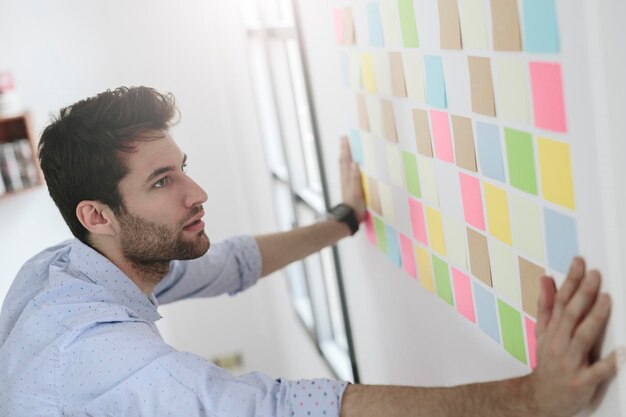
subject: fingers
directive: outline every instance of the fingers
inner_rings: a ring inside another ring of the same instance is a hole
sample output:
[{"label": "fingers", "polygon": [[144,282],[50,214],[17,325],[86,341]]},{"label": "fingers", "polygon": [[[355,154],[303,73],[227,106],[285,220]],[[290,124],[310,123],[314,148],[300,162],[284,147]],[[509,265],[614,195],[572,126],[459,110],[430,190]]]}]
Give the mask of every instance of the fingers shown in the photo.
[{"label": "fingers", "polygon": [[579,257],[575,257],[572,261],[567,277],[565,281],[557,293],[556,300],[552,314],[552,318],[549,325],[558,325],[560,322],[566,305],[578,288],[585,275],[585,264],[583,259]]},{"label": "fingers", "polygon": [[349,178],[350,170],[350,165],[352,161],[349,142],[347,136],[342,136],[341,140],[340,157],[339,164],[340,162],[340,172],[342,184]]},{"label": "fingers", "polygon": [[589,356],[590,351],[592,350],[607,324],[610,313],[611,303],[610,297],[606,294],[602,294],[597,297],[593,306],[589,314],[585,317],[577,328],[573,336],[570,350],[572,357],[577,358],[581,361],[586,360]]},{"label": "fingers", "polygon": [[618,367],[617,351],[613,351],[610,355],[603,359],[596,362],[584,371],[581,377],[580,381],[580,385],[595,386],[613,377],[617,373]]},{"label": "fingers", "polygon": [[537,324],[535,328],[535,335],[538,340],[544,333],[551,318],[555,300],[556,289],[554,281],[551,277],[543,276],[540,281],[540,296],[538,302],[538,317]]}]

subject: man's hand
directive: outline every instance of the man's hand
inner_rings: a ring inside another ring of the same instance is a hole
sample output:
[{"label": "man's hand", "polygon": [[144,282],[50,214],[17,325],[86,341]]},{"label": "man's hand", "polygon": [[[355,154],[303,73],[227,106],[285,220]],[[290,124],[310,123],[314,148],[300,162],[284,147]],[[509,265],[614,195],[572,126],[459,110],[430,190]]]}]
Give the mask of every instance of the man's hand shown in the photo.
[{"label": "man's hand", "polygon": [[360,171],[357,163],[353,162],[348,139],[345,135],[341,140],[340,165],[340,170],[343,202],[351,207],[355,210],[358,220],[364,221],[366,213],[366,207],[362,185]]},{"label": "man's hand", "polygon": [[601,278],[599,272],[594,270],[587,272],[582,258],[574,258],[566,279],[560,290],[556,293],[553,279],[542,276],[538,318],[536,329],[537,343],[537,369],[528,377],[537,407],[537,416],[548,416],[553,417],[573,415],[585,407],[591,402],[601,385],[615,374],[617,369],[615,351],[603,359],[592,358],[592,352],[599,342],[608,320],[612,301],[608,295],[599,292]]}]

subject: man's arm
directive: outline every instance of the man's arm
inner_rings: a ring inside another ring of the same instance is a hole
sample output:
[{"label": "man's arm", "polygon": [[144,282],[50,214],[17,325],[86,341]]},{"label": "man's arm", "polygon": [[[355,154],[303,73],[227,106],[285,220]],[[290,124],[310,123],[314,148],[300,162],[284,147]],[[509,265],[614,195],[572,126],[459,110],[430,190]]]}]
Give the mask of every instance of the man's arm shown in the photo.
[{"label": "man's arm", "polygon": [[430,388],[354,385],[348,386],[342,400],[341,417],[395,417],[446,417],[450,416],[487,417],[566,417],[572,416],[589,405],[601,385],[615,374],[617,368],[615,351],[604,359],[595,359],[591,357],[593,349],[597,346],[608,320],[611,302],[608,294],[599,294],[600,274],[596,271],[585,272],[584,260],[575,257],[566,280],[556,296],[553,279],[542,277],[538,320],[536,328],[537,342],[537,367],[531,375],[507,380],[445,388]]},{"label": "man's arm", "polygon": [[[262,276],[265,276],[295,261],[317,252],[326,247],[334,244],[339,240],[350,235],[350,231],[347,225],[334,220],[325,220],[309,226],[299,228],[284,232],[268,234],[255,237],[261,254],[262,262]],[[359,221],[364,220],[366,212],[365,202],[362,187],[360,172],[358,166],[352,159],[348,139],[343,136],[341,146],[340,167],[343,202],[353,208]]]}]

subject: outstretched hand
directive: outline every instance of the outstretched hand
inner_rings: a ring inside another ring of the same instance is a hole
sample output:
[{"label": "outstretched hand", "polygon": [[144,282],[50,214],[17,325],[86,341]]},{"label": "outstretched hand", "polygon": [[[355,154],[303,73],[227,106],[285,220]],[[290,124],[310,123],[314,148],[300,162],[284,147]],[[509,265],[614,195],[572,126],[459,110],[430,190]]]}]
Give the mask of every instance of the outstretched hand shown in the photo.
[{"label": "outstretched hand", "polygon": [[578,257],[573,260],[564,283],[557,293],[552,278],[542,277],[538,317],[536,329],[537,343],[537,367],[529,377],[537,407],[537,416],[572,416],[590,404],[602,384],[614,376],[617,370],[616,351],[604,358],[593,358],[592,353],[600,342],[610,314],[611,300],[608,294],[600,293],[600,273],[595,270],[587,271],[583,259]]},{"label": "outstretched hand", "polygon": [[353,161],[350,149],[348,138],[344,135],[341,139],[340,164],[340,169],[342,193],[343,202],[351,207],[355,210],[358,220],[363,221],[366,215],[366,205],[362,186],[360,170],[357,163]]}]

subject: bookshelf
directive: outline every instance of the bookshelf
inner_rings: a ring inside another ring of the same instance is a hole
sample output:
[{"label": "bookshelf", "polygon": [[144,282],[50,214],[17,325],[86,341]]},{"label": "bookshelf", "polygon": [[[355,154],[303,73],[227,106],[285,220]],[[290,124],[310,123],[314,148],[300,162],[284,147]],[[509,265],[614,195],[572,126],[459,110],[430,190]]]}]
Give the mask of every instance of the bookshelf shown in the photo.
[{"label": "bookshelf", "polygon": [[37,157],[35,139],[33,134],[29,113],[24,113],[13,117],[0,118],[0,198],[8,196],[43,184],[43,177],[39,168]]}]

